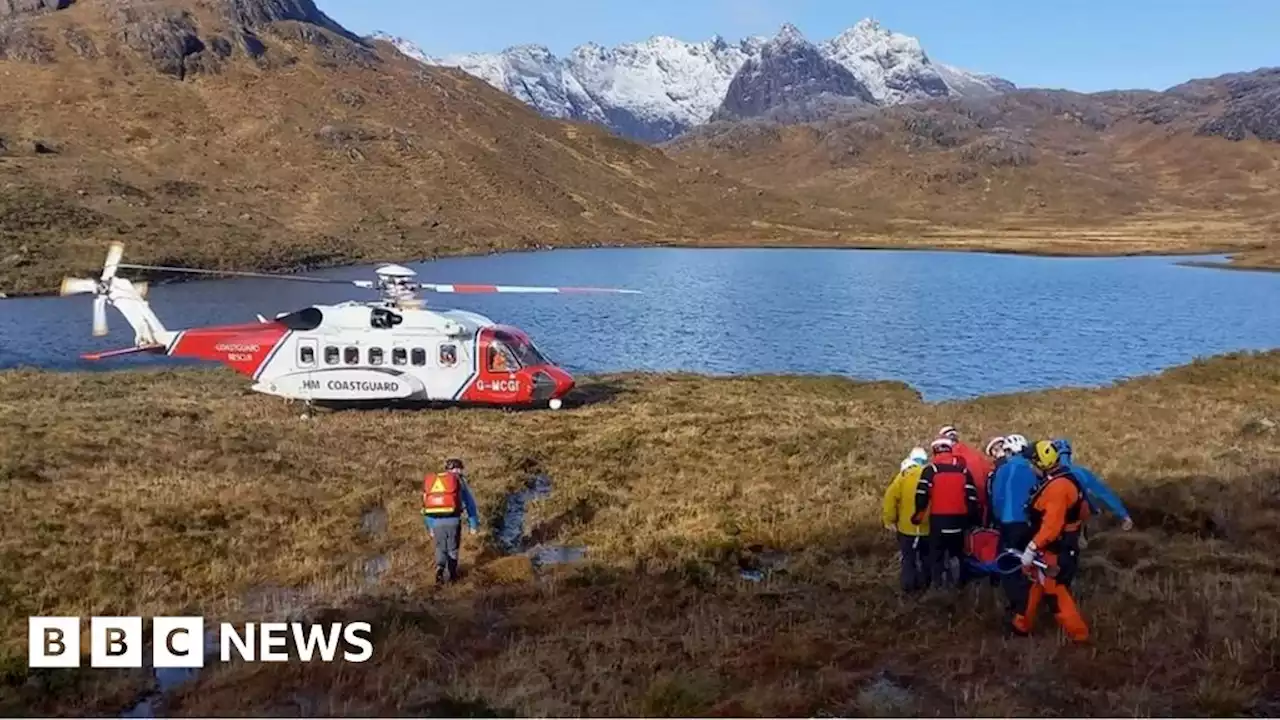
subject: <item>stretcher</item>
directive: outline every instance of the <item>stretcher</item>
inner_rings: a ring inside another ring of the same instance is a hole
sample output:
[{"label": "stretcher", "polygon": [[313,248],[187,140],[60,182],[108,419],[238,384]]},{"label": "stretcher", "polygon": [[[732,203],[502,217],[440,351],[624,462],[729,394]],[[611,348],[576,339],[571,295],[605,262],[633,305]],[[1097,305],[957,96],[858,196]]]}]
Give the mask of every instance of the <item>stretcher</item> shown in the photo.
[{"label": "stretcher", "polygon": [[[977,573],[987,575],[993,574],[1008,575],[1022,570],[1021,553],[1013,549],[1000,550],[999,532],[989,528],[978,528],[967,533],[965,542],[966,561],[971,569]],[[1039,555],[1032,563],[1048,577],[1055,577],[1058,572],[1057,566],[1048,566]]]}]

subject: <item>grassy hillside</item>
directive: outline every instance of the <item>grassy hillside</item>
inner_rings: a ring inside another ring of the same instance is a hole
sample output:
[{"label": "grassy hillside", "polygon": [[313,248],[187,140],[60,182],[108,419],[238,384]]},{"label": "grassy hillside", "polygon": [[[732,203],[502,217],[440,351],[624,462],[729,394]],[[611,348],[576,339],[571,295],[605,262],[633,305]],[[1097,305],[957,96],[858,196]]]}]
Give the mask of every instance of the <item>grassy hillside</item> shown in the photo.
[{"label": "grassy hillside", "polygon": [[[1280,352],[1219,358],[1098,390],[1058,390],[928,406],[901,384],[763,377],[728,379],[642,375],[590,378],[579,393],[580,406],[555,413],[473,411],[328,413],[306,422],[281,401],[246,393],[243,380],[222,371],[0,374],[0,594],[0,706],[6,714],[113,714],[147,687],[146,673],[26,671],[27,615],[202,613],[220,619],[269,617],[275,610],[304,608],[312,619],[367,619],[376,627],[376,656],[364,665],[215,665],[165,710],[182,715],[275,714],[787,715],[890,713],[900,715],[1273,715],[1280,711],[1280,570],[1274,550],[1280,540]],[[948,422],[976,442],[998,433],[1070,436],[1080,458],[1119,489],[1138,525],[1126,534],[1104,519],[1086,553],[1077,594],[1094,631],[1091,648],[1065,645],[1047,614],[1032,639],[1002,638],[999,603],[987,587],[905,601],[896,592],[895,544],[878,523],[880,492],[907,451]],[[534,502],[526,530],[541,542],[585,545],[582,564],[534,570],[525,559],[498,556],[488,535],[465,540],[463,584],[442,592],[432,586],[431,548],[416,512],[421,473],[452,454],[466,458],[488,529],[504,495],[541,469],[555,482],[551,497]],[[390,561],[386,573],[368,583],[361,568],[377,555]],[[745,581],[738,569],[763,564],[766,581]],[[363,520],[385,511],[385,529]]]},{"label": "grassy hillside", "polygon": [[422,67],[385,44],[358,39],[319,12],[309,0],[80,0],[59,11],[0,13],[0,64],[5,90],[0,95],[0,293],[56,290],[63,273],[92,271],[108,239],[127,238],[134,261],[211,267],[284,268],[555,244],[623,243],[753,232],[752,220],[787,224],[801,217],[829,228],[837,217],[730,181],[686,170],[656,149],[621,140],[594,126],[554,122],[461,71]]},{"label": "grassy hillside", "polygon": [[1280,68],[1189,82],[1164,92],[1113,92],[1089,94],[1026,89],[994,98],[940,100],[880,109],[827,112],[780,122],[715,123],[668,143],[667,150],[680,160],[767,188],[784,189],[822,205],[841,208],[902,241],[964,246],[982,242],[1006,250],[1037,249],[1066,253],[1219,247],[1247,250],[1243,263],[1276,266],[1280,172],[1280,125],[1273,110],[1280,95]]}]

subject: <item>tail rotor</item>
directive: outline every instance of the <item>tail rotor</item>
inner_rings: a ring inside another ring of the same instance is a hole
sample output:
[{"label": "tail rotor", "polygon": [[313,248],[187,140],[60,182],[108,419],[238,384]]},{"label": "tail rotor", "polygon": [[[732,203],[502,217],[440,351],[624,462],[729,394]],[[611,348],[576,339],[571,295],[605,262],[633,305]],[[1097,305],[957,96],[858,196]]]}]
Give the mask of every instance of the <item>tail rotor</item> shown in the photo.
[{"label": "tail rotor", "polygon": [[[106,314],[106,309],[123,253],[123,243],[114,242],[109,247],[102,274],[98,280],[66,277],[62,281],[59,295],[94,294],[93,311],[93,336],[98,337],[106,336],[109,331]],[[147,290],[147,283],[138,283],[131,286],[140,298],[145,297]]]}]

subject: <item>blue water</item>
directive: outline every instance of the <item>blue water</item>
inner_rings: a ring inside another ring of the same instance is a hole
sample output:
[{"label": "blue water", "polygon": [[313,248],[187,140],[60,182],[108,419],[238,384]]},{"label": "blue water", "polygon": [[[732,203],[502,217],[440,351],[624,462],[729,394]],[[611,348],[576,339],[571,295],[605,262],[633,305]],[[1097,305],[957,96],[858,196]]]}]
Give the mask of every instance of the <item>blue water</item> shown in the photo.
[{"label": "blue water", "polygon": [[[654,248],[565,250],[447,259],[416,265],[421,281],[613,286],[643,290],[643,295],[426,296],[430,304],[474,310],[527,330],[543,352],[575,374],[636,370],[730,373],[828,374],[907,381],[931,401],[1065,385],[1097,385],[1233,350],[1280,348],[1280,274],[1184,267],[1174,258],[1044,258],[986,254],[903,251]],[[95,364],[78,360],[79,352],[130,345],[133,335],[121,316],[110,310],[111,336],[93,339],[89,296],[0,300],[0,368],[31,365],[49,368],[125,367],[174,361],[137,356]],[[150,298],[156,312],[169,327],[247,321],[319,302],[375,298],[371,291],[336,286],[232,278],[153,287]],[[331,277],[372,279],[371,266],[312,273]]]}]

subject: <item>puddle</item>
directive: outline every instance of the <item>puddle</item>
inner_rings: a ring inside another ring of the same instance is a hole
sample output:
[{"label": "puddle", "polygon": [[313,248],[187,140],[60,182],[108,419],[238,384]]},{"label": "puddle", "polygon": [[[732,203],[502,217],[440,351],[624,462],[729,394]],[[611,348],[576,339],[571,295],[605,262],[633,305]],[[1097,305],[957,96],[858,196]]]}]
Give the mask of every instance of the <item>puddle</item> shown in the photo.
[{"label": "puddle", "polygon": [[541,545],[531,549],[531,560],[534,566],[565,564],[581,561],[585,556],[587,551],[586,547],[576,546],[551,545],[547,546]]},{"label": "puddle", "polygon": [[521,551],[524,538],[524,524],[528,502],[550,496],[552,481],[542,473],[527,480],[524,488],[508,494],[501,521],[501,525],[496,529],[495,540],[504,554],[514,554]]},{"label": "puddle", "polygon": [[784,573],[790,558],[786,552],[756,544],[748,547],[738,558],[739,572],[742,579],[752,582],[760,582],[774,573]]},{"label": "puddle", "polygon": [[382,575],[390,568],[390,561],[383,555],[379,555],[365,560],[363,564],[363,575],[365,583],[369,585],[377,583]]},{"label": "puddle", "polygon": [[388,515],[385,507],[379,505],[364,511],[361,517],[361,530],[366,536],[373,537],[381,536],[386,532],[388,524]]},{"label": "puddle", "polygon": [[512,555],[527,552],[534,567],[576,562],[586,556],[586,547],[549,544],[541,544],[526,550],[528,542],[524,527],[529,502],[549,497],[553,486],[550,478],[544,474],[538,474],[529,479],[521,489],[507,495],[499,526],[494,535],[496,543],[503,554]]},{"label": "puddle", "polygon": [[[173,691],[196,679],[204,668],[153,668],[155,684],[155,690],[145,696],[118,717],[124,718],[156,718],[156,710]],[[217,630],[208,630],[203,637],[202,652],[206,666],[219,655],[219,636]]]}]

